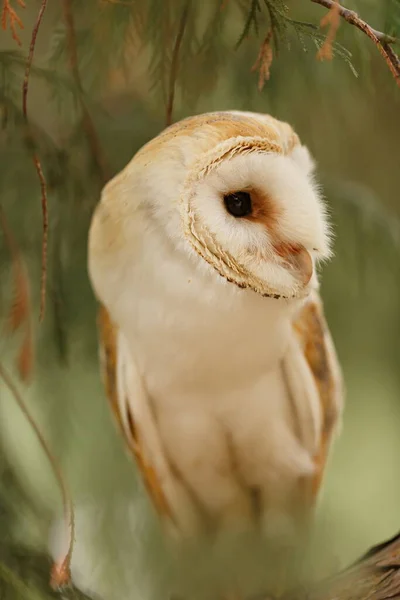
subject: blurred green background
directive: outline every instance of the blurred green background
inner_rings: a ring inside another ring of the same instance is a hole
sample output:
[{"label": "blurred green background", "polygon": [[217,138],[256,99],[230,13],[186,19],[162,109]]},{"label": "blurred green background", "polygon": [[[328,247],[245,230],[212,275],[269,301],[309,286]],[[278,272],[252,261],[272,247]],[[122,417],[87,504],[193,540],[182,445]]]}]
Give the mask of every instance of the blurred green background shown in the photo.
[{"label": "blurred green background", "polygon": [[[244,0],[189,2],[188,24],[182,42],[173,119],[204,111],[232,109],[266,112],[291,123],[317,159],[318,171],[331,210],[336,238],[336,257],[322,272],[322,290],[327,316],[346,377],[347,399],[343,431],[333,453],[320,510],[319,525],[330,569],[344,566],[371,545],[400,531],[400,282],[399,253],[400,93],[381,56],[367,37],[342,21],[336,39],[352,53],[351,64],[337,55],[332,62],[318,62],[313,39],[299,39],[294,29],[288,31],[289,48],[282,42],[271,66],[271,76],[261,92],[257,87],[257,73],[250,71],[269,26],[265,4],[259,16],[259,34],[254,27],[236,50],[252,2]],[[103,177],[92,157],[82,122],[81,94],[68,66],[68,46],[61,3],[49,2],[38,37],[28,99],[28,113],[49,186],[49,266],[48,303],[44,324],[38,324],[41,228],[40,190],[21,114],[21,90],[25,58],[40,2],[29,0],[25,9],[16,7],[24,23],[20,50],[7,31],[0,34],[0,203],[27,262],[32,289],[35,354],[34,378],[30,386],[19,385],[25,399],[64,470],[76,504],[78,525],[75,561],[106,598],[122,598],[131,584],[146,586],[145,570],[140,566],[143,538],[150,549],[158,545],[153,516],[136,484],[135,473],[112,422],[97,369],[96,306],[86,273],[86,239],[91,213],[99,197]],[[112,175],[125,165],[140,146],[164,128],[166,111],[163,87],[169,88],[172,50],[180,15],[185,5],[181,0],[134,0],[123,3],[87,0],[72,3],[83,96]],[[61,509],[59,494],[48,464],[32,432],[3,385],[0,389],[0,445],[4,470],[11,469],[26,496],[10,497],[9,478],[2,478],[0,500],[12,507],[0,524],[4,534],[45,548]],[[398,0],[359,0],[346,3],[379,30],[400,24]],[[9,251],[2,236],[0,247],[0,313],[5,323],[13,295]],[[288,2],[291,16],[318,24],[326,10],[305,0]],[[21,338],[9,335],[2,328],[1,360],[12,370]]]}]

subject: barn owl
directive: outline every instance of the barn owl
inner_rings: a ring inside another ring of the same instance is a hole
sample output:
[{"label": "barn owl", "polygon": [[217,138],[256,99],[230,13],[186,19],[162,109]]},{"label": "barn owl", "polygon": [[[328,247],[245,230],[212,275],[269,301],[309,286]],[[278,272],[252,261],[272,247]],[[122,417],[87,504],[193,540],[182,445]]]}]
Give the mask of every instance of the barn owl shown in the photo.
[{"label": "barn owl", "polygon": [[99,323],[102,368],[108,397],[128,447],[135,458],[149,494],[168,532],[183,540],[201,534],[251,527],[273,536],[277,525],[294,534],[313,513],[331,444],[341,421],[343,396],[341,372],[320,301],[316,266],[331,256],[331,235],[327,213],[314,177],[314,161],[290,126],[269,116],[231,110],[191,117],[172,125],[138,151],[129,164],[105,186],[90,227],[88,268],[92,285],[100,304]]}]

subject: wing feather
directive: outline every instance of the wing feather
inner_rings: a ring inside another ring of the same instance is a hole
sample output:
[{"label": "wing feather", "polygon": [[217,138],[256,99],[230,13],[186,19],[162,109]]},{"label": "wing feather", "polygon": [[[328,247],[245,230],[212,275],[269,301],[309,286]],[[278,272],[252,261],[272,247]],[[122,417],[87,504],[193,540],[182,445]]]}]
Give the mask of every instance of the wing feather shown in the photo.
[{"label": "wing feather", "polygon": [[172,470],[164,451],[151,410],[148,397],[144,389],[134,361],[121,333],[113,322],[106,308],[101,305],[98,314],[98,323],[101,372],[108,400],[117,423],[127,446],[130,456],[133,456],[151,500],[163,523],[172,535],[192,532],[198,528],[198,516],[191,500],[178,477]]},{"label": "wing feather", "polygon": [[117,331],[106,309],[101,305],[98,314],[99,344],[101,353],[100,363],[105,389],[111,408],[125,441],[135,458],[147,489],[158,512],[162,515],[172,516],[170,508],[152,465],[145,458],[141,442],[138,435],[136,424],[130,411],[121,411],[120,396],[118,391],[117,368],[118,364],[117,349]]},{"label": "wing feather", "polygon": [[340,425],[344,402],[344,391],[341,370],[331,335],[324,316],[323,307],[318,292],[314,292],[304,304],[302,309],[293,322],[293,328],[303,354],[312,376],[318,395],[321,414],[321,430],[319,446],[315,457],[316,473],[313,483],[313,491],[315,496],[320,487],[330,449],[334,436]]}]

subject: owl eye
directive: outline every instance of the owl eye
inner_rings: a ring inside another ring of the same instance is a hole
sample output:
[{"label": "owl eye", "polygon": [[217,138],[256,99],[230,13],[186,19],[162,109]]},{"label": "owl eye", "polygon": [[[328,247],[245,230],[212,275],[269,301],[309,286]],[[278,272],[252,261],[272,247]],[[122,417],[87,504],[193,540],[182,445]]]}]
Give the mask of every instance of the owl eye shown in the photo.
[{"label": "owl eye", "polygon": [[231,193],[224,196],[224,203],[228,213],[237,218],[244,217],[252,213],[252,202],[250,194],[248,192],[240,191],[237,192]]}]

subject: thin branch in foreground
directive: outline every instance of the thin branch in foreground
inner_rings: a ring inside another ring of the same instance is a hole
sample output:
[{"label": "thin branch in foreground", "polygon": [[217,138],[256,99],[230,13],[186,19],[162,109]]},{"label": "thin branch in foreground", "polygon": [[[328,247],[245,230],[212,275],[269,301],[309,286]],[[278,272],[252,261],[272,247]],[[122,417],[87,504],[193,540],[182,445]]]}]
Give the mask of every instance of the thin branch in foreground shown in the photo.
[{"label": "thin branch in foreground", "polygon": [[103,185],[110,179],[110,172],[92,119],[84,98],[84,92],[79,69],[76,35],[71,0],[63,0],[62,5],[67,34],[67,45],[69,56],[69,63],[71,72],[78,90],[83,119],[83,125],[91,152],[102,179]]},{"label": "thin branch in foreground", "polygon": [[334,0],[311,0],[311,2],[321,5],[330,10],[333,8],[334,4],[337,4],[340,16],[346,21],[365,33],[374,43],[387,64],[398,86],[400,87],[400,59],[391,47],[390,45],[399,42],[396,38],[374,29],[359,17],[357,13],[344,7]]},{"label": "thin branch in foreground", "polygon": [[[33,161],[40,182],[41,192],[42,218],[43,233],[42,236],[42,262],[41,273],[40,296],[40,322],[44,317],[46,298],[47,268],[48,230],[48,209],[47,186],[40,160],[35,150],[33,152]],[[29,78],[33,60],[37,36],[47,4],[47,0],[43,0],[38,13],[35,25],[33,29],[23,83],[22,96],[22,107],[23,113],[27,126],[27,135],[30,142],[34,142],[31,130],[29,126],[27,109],[27,105]]]},{"label": "thin branch in foreground", "polygon": [[[21,19],[18,15],[15,10],[11,5],[11,0],[3,0],[2,12],[1,17],[1,22],[4,32],[7,28],[7,21],[8,19],[12,37],[17,43],[20,47],[22,45],[21,41],[16,30],[17,25],[20,29],[24,29],[23,23]],[[23,8],[25,8],[25,3],[21,0],[17,0],[18,5]]]},{"label": "thin branch in foreground", "polygon": [[166,126],[172,125],[172,119],[175,93],[175,89],[179,66],[179,57],[180,49],[186,26],[190,2],[188,1],[185,6],[182,13],[174,46],[172,56],[170,73],[168,97],[166,109]]},{"label": "thin branch in foreground", "polygon": [[52,570],[50,584],[54,589],[58,589],[67,585],[71,582],[70,567],[73,549],[75,530],[74,510],[71,498],[61,470],[35,420],[29,411],[22,397],[12,379],[0,361],[0,377],[13,396],[16,403],[34,431],[38,441],[48,459],[58,484],[62,497],[64,515],[67,529],[69,533],[68,548],[66,553],[59,562],[55,563]]}]

